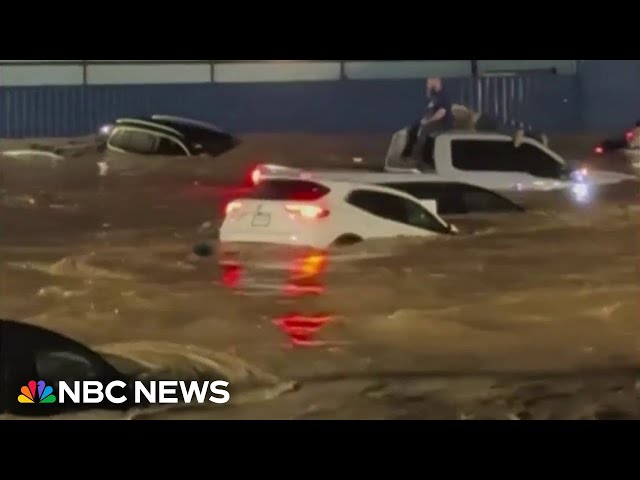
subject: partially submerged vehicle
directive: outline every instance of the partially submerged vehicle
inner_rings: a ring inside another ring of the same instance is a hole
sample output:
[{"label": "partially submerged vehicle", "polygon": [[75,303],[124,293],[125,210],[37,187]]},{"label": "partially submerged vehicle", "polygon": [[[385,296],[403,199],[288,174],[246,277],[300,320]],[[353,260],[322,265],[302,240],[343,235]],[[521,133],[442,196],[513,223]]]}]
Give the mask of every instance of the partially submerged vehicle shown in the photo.
[{"label": "partially submerged vehicle", "polygon": [[277,179],[262,182],[246,195],[231,202],[226,207],[225,218],[220,229],[220,241],[225,249],[241,244],[273,244],[324,249],[334,246],[356,243],[363,240],[376,238],[413,237],[431,237],[454,234],[458,230],[438,216],[436,202],[430,200],[422,201],[399,190],[370,184],[294,179]]},{"label": "partially submerged vehicle", "polygon": [[125,118],[118,119],[114,124],[104,126],[100,128],[99,135],[104,141],[104,145],[107,150],[120,153],[131,153],[139,155],[184,156],[196,156],[205,155],[216,157],[234,148],[240,143],[238,139],[229,133],[212,124],[181,117],[157,114],[147,117]]},{"label": "partially submerged vehicle", "polygon": [[636,169],[640,169],[640,120],[638,120],[633,128],[629,130],[622,136],[606,139],[599,143],[594,149],[594,153],[597,159],[600,159],[613,156],[620,154],[626,162]]},{"label": "partially submerged vehicle", "polygon": [[[6,415],[25,417],[45,417],[74,414],[98,410],[115,418],[131,418],[153,412],[155,403],[144,394],[136,395],[136,385],[143,384],[148,392],[159,391],[150,382],[169,380],[178,383],[168,395],[174,398],[173,405],[178,408],[205,404],[190,386],[185,387],[194,394],[185,394],[183,383],[198,382],[200,390],[210,388],[214,378],[229,382],[233,395],[229,401],[245,404],[256,400],[256,389],[266,388],[272,393],[274,388],[283,393],[295,389],[296,383],[291,381],[282,381],[277,377],[225,352],[215,352],[202,348],[167,342],[126,342],[90,347],[59,332],[32,324],[14,320],[0,319],[0,419]],[[85,381],[97,382],[104,387],[104,396],[96,398],[96,390],[78,392],[79,383]],[[70,386],[75,385],[76,401],[67,390],[66,402],[61,399],[60,381]],[[122,382],[118,385],[108,385],[113,382]]]},{"label": "partially submerged vehicle", "polygon": [[450,131],[425,139],[419,164],[402,156],[406,138],[406,129],[394,135],[384,162],[383,171],[341,170],[316,170],[312,171],[289,168],[278,165],[258,165],[251,175],[253,182],[277,178],[304,178],[321,180],[348,181],[364,183],[407,182],[440,178],[448,181],[464,183],[499,192],[544,192],[558,190],[570,190],[581,196],[594,187],[614,184],[629,180],[638,180],[635,176],[617,172],[585,169],[580,165],[571,165],[559,155],[534,138],[524,136],[514,137],[497,133],[461,131]]},{"label": "partially submerged vehicle", "polygon": [[[47,416],[93,409],[114,410],[123,411],[133,407],[131,403],[115,404],[104,402],[100,404],[80,404],[56,402],[56,392],[51,388],[61,381],[69,382],[87,380],[99,381],[105,384],[118,380],[129,384],[134,379],[119,371],[98,353],[74,340],[58,333],[33,325],[21,322],[0,319],[0,390],[0,413],[22,416]],[[37,391],[28,382],[38,380]],[[41,405],[34,406],[33,402]]]},{"label": "partially submerged vehicle", "polygon": [[596,170],[590,171],[579,165],[572,165],[537,139],[523,135],[510,136],[505,134],[486,132],[452,131],[425,138],[422,153],[422,157],[416,166],[402,157],[402,149],[405,143],[405,131],[400,131],[394,135],[385,160],[385,171],[395,173],[429,173],[499,191],[544,191],[570,188],[577,182],[595,185],[608,185],[634,178],[620,173]]}]

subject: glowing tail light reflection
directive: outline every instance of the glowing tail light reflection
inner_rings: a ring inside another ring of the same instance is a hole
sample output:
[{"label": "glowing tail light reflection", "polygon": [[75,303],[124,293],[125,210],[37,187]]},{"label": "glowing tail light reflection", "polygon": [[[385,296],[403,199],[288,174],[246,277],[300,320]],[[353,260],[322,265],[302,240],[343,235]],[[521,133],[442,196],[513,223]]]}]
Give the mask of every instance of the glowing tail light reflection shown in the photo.
[{"label": "glowing tail light reflection", "polygon": [[294,283],[287,283],[283,289],[283,295],[290,297],[298,297],[306,295],[321,295],[325,290],[324,286],[320,285],[301,285]]},{"label": "glowing tail light reflection", "polygon": [[300,346],[317,346],[323,343],[314,340],[315,334],[327,324],[333,318],[329,315],[316,315],[308,316],[297,314],[289,314],[284,316],[274,319],[274,324],[284,332],[289,338],[293,345]]},{"label": "glowing tail light reflection", "polygon": [[[284,297],[291,299],[314,295],[322,295],[325,291],[322,274],[326,271],[328,260],[327,252],[317,251],[311,251],[294,259],[285,270],[286,279],[280,293]],[[288,313],[271,319],[273,324],[287,336],[289,346],[302,347],[313,347],[326,346],[326,342],[315,339],[326,324],[333,320],[332,316],[324,312],[308,315],[300,313]],[[223,286],[238,293],[245,287],[249,288],[254,281],[250,271],[245,272],[237,252],[224,252],[219,264],[222,272],[221,282]]]},{"label": "glowing tail light reflection", "polygon": [[291,276],[294,280],[317,276],[325,272],[328,262],[328,258],[326,252],[314,252],[295,259],[290,266],[290,272]]},{"label": "glowing tail light reflection", "polygon": [[221,265],[222,269],[222,283],[226,288],[233,289],[237,289],[241,286],[242,278],[242,268],[240,264],[236,263],[227,263]]}]

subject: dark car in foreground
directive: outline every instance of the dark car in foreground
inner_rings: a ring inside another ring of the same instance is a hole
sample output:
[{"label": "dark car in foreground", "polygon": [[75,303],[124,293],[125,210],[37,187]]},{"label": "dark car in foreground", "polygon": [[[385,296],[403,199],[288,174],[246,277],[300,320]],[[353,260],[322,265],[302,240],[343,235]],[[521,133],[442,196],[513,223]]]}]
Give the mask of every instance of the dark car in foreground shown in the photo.
[{"label": "dark car in foreground", "polygon": [[118,370],[96,352],[78,342],[58,333],[30,324],[9,320],[0,320],[0,414],[34,417],[49,416],[99,408],[105,410],[127,410],[132,407],[132,403],[115,404],[104,402],[98,405],[92,404],[58,403],[56,387],[61,380],[70,383],[83,380],[98,381],[105,385],[117,380],[131,386],[133,379]]}]

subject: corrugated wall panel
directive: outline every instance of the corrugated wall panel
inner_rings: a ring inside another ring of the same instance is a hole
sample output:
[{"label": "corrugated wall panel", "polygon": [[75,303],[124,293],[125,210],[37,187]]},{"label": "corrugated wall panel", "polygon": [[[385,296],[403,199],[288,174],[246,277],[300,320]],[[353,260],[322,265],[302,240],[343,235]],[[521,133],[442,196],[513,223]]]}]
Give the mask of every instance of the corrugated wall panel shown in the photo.
[{"label": "corrugated wall panel", "polygon": [[[258,132],[307,132],[330,133],[367,132],[391,132],[419,118],[425,109],[424,79],[406,80],[332,81],[246,84],[136,85],[29,87],[0,87],[0,137],[76,136],[94,132],[100,125],[117,117],[162,113],[187,116],[216,123],[237,133]],[[529,76],[447,79],[445,83],[453,100],[498,116],[503,122],[513,125],[524,125],[549,132],[572,131],[579,125],[578,87],[574,76],[533,75]]]}]

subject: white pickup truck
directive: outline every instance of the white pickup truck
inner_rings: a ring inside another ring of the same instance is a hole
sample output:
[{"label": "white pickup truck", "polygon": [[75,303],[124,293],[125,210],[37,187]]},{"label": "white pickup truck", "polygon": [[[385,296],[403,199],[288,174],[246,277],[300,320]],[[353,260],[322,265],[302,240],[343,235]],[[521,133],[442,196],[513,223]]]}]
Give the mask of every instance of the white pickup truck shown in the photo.
[{"label": "white pickup truck", "polygon": [[590,186],[610,185],[629,180],[639,180],[636,176],[615,172],[571,167],[564,159],[537,140],[527,137],[517,138],[497,133],[461,131],[452,131],[424,140],[423,155],[417,165],[400,157],[404,147],[406,130],[395,133],[386,157],[383,171],[364,170],[360,169],[315,171],[294,169],[276,165],[259,165],[252,175],[254,183],[262,179],[285,178],[310,178],[367,183],[418,181],[436,177],[451,181],[466,183],[497,191],[545,191],[567,189],[581,190]]}]

